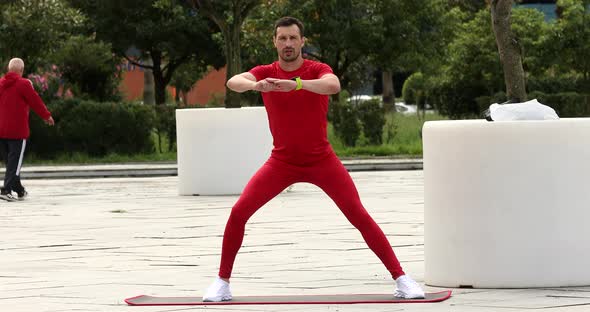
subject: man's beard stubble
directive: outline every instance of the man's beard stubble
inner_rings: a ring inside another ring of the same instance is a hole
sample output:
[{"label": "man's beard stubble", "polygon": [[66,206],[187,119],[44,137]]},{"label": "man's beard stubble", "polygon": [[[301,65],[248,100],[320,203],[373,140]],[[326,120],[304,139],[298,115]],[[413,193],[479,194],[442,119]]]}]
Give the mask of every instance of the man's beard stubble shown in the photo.
[{"label": "man's beard stubble", "polygon": [[299,56],[301,52],[300,50],[299,53],[295,53],[295,50],[291,50],[293,51],[291,57],[286,57],[285,55],[286,53],[284,52],[280,54],[279,55],[282,61],[289,62],[293,62],[298,59]]}]

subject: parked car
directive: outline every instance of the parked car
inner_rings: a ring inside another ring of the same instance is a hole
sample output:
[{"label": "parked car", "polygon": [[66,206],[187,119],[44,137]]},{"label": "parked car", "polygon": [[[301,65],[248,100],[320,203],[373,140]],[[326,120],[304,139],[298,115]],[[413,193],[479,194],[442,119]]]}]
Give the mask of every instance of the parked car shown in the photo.
[{"label": "parked car", "polygon": [[[375,96],[367,95],[354,95],[349,98],[348,97],[348,102],[353,104],[353,105],[362,103],[362,102],[374,99],[378,100],[381,105],[382,105],[382,97],[379,95],[373,95]],[[415,114],[417,111],[417,107],[416,105],[412,105],[406,104],[403,102],[396,102],[395,105],[396,111],[405,114]]]}]

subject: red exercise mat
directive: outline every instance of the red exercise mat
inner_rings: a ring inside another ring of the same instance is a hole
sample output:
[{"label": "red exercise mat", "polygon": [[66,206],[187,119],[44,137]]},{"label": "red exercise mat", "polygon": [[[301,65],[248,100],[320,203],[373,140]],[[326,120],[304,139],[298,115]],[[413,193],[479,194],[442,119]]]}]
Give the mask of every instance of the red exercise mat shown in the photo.
[{"label": "red exercise mat", "polygon": [[231,301],[215,302],[203,302],[201,297],[159,297],[142,295],[126,299],[124,300],[128,305],[139,306],[163,306],[186,305],[238,305],[287,304],[337,304],[384,303],[430,303],[443,301],[451,297],[451,290],[432,293],[426,293],[424,299],[406,299],[396,298],[391,294],[349,294],[327,295],[289,295],[267,296],[235,296]]}]

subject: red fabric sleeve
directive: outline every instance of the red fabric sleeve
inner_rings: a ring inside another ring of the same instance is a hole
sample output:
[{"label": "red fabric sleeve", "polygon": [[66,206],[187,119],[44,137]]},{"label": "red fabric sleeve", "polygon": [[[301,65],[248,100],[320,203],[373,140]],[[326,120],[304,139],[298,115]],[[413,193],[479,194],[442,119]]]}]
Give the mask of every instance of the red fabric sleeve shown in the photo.
[{"label": "red fabric sleeve", "polygon": [[249,72],[254,75],[257,81],[267,78],[271,76],[272,69],[272,65],[260,65],[251,69]]},{"label": "red fabric sleeve", "polygon": [[327,74],[333,74],[333,71],[330,66],[324,63],[317,62],[316,65],[317,77],[320,78],[324,75]]},{"label": "red fabric sleeve", "polygon": [[32,110],[44,120],[51,118],[51,113],[50,113],[40,97],[34,89],[30,81],[24,79],[19,81],[21,90],[26,103],[29,105]]}]

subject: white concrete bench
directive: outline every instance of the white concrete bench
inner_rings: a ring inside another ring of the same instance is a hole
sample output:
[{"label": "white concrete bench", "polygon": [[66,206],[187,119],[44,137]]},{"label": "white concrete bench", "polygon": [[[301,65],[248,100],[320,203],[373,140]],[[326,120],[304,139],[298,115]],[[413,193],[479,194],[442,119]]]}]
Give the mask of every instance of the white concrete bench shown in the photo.
[{"label": "white concrete bench", "polygon": [[483,120],[439,121],[425,123],[423,128],[425,201],[424,247],[425,253],[425,282],[430,285],[453,287],[467,286],[486,288],[551,287],[590,285],[590,118],[568,118],[552,121],[487,122]]},{"label": "white concrete bench", "polygon": [[251,177],[270,155],[272,148],[272,138],[270,134],[265,107],[244,107],[238,109],[214,108],[180,109],[176,111],[177,133],[177,153],[179,188],[179,195],[227,195],[240,194],[248,181]]}]

